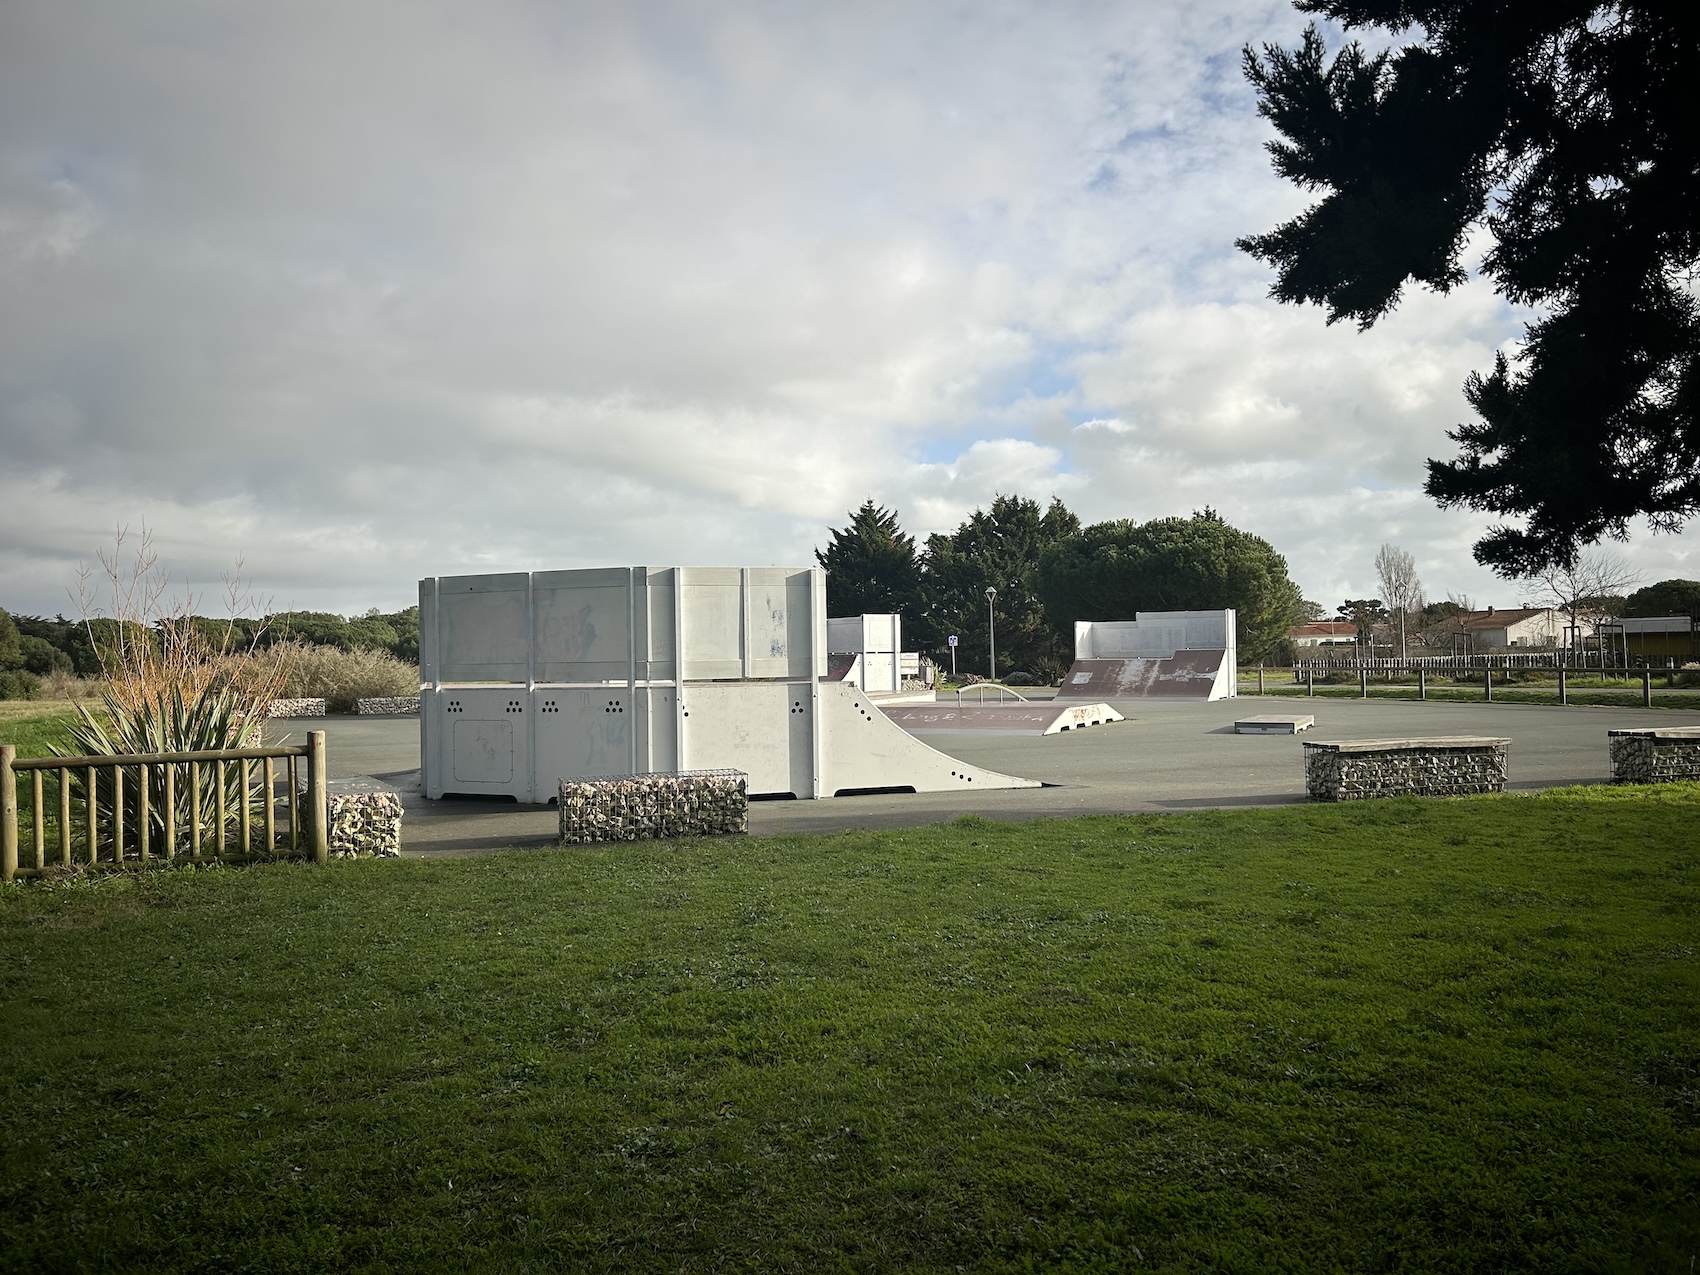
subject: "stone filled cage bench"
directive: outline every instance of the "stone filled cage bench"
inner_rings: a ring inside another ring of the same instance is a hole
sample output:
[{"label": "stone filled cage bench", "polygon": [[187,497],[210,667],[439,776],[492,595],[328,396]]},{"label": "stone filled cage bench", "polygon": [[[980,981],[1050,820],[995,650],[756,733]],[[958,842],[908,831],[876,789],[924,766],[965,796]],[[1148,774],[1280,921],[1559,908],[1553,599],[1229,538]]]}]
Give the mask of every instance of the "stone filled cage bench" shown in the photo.
[{"label": "stone filled cage bench", "polygon": [[1614,782],[1638,784],[1700,780],[1700,727],[1653,727],[1608,730],[1608,746]]},{"label": "stone filled cage bench", "polygon": [[1509,738],[1467,737],[1344,741],[1305,741],[1304,746],[1307,796],[1315,801],[1339,801],[1404,795],[1449,796],[1502,792],[1506,785]]},{"label": "stone filled cage bench", "polygon": [[560,842],[570,844],[736,834],[747,832],[747,774],[733,769],[710,769],[639,774],[627,776],[562,778],[559,785],[558,811]]}]

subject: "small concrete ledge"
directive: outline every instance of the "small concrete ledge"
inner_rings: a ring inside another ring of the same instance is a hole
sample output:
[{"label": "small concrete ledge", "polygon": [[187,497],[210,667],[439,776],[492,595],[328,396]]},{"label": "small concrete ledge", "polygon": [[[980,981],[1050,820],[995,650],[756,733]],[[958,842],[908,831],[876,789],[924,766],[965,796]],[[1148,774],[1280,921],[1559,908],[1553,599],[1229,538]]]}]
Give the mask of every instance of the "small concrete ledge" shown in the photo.
[{"label": "small concrete ledge", "polygon": [[1655,727],[1635,729],[1608,730],[1608,748],[1615,782],[1640,784],[1700,780],[1700,727]]},{"label": "small concrete ledge", "polygon": [[1296,735],[1314,726],[1315,720],[1314,715],[1260,715],[1238,720],[1234,724],[1235,734],[1270,735]]},{"label": "small concrete ledge", "polygon": [[1442,737],[1425,739],[1341,741],[1305,741],[1306,791],[1313,801],[1338,801],[1404,795],[1451,796],[1504,791],[1509,739],[1485,737]]},{"label": "small concrete ledge", "polygon": [[572,844],[744,833],[747,829],[747,776],[741,771],[715,770],[648,774],[627,777],[564,779],[559,784],[559,826],[561,843]]}]

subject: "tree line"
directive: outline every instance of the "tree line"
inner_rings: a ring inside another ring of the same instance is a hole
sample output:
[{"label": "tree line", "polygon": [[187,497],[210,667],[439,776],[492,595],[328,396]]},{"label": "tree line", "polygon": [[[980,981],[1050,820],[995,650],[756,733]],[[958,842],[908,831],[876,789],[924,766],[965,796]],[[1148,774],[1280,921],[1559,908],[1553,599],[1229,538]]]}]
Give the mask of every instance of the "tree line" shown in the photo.
[{"label": "tree line", "polygon": [[[102,651],[116,649],[120,626],[127,628],[126,640],[159,644],[158,628],[109,618],[75,619],[9,614],[0,608],[0,698],[28,697],[34,693],[36,680],[58,672],[90,677],[103,673]],[[383,614],[374,608],[362,616],[348,617],[323,612],[289,611],[258,617],[215,618],[199,616],[189,618],[214,649],[266,648],[288,640],[349,651],[383,650],[410,664],[418,662],[418,607]]]},{"label": "tree line", "polygon": [[949,667],[948,636],[958,636],[957,667],[962,673],[987,671],[994,620],[999,671],[1027,673],[1044,682],[1060,677],[1072,659],[1075,620],[1129,619],[1141,611],[1234,608],[1238,618],[1237,640],[1242,661],[1268,658],[1300,616],[1303,598],[1287,573],[1287,562],[1266,540],[1229,525],[1212,509],[1146,522],[1114,520],[1086,526],[1057,498],[1044,508],[1030,498],[1001,494],[951,532],[932,534],[922,545],[902,530],[896,513],[868,499],[814,556],[827,573],[828,611],[833,616],[894,612],[903,614],[907,647],[930,654]]}]

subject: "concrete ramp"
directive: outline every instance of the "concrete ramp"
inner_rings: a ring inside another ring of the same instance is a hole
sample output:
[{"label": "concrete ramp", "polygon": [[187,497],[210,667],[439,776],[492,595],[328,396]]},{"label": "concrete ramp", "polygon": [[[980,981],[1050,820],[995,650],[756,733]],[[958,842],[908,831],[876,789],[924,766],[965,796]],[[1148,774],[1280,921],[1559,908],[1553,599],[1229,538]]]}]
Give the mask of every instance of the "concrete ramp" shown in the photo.
[{"label": "concrete ramp", "polygon": [[1158,698],[1213,700],[1233,695],[1235,671],[1225,648],[1176,651],[1169,657],[1145,657],[1076,659],[1058,691],[1057,700]]},{"label": "concrete ramp", "polygon": [[[826,748],[823,763],[823,794],[844,795],[857,792],[913,789],[917,792],[959,791],[1042,787],[1039,781],[1006,775],[962,762],[923,743],[897,724],[868,697],[846,684],[824,683],[819,690]],[[893,713],[910,710],[894,707]]]},{"label": "concrete ramp", "polygon": [[883,707],[883,711],[895,723],[911,734],[955,732],[977,732],[1045,736],[1123,720],[1123,716],[1104,703],[1060,705],[1046,702],[988,705],[957,705],[937,703],[923,705]]}]

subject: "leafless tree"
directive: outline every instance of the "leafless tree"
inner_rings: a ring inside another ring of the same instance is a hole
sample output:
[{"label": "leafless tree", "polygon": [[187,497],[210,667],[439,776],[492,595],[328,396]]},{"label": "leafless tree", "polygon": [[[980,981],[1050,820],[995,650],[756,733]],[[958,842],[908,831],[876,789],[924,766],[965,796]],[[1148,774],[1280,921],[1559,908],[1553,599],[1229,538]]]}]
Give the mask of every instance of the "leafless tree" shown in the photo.
[{"label": "leafless tree", "polygon": [[1618,556],[1604,550],[1593,549],[1580,552],[1572,566],[1554,566],[1532,578],[1539,590],[1538,602],[1564,613],[1575,635],[1579,636],[1583,625],[1591,627],[1614,614],[1624,595],[1640,582],[1642,574]]},{"label": "leafless tree", "polygon": [[1407,620],[1414,613],[1420,612],[1424,604],[1423,589],[1411,554],[1391,544],[1383,544],[1377,554],[1375,564],[1381,597],[1397,627],[1401,658],[1405,658]]}]

